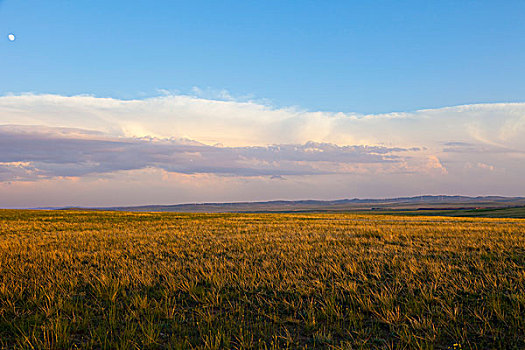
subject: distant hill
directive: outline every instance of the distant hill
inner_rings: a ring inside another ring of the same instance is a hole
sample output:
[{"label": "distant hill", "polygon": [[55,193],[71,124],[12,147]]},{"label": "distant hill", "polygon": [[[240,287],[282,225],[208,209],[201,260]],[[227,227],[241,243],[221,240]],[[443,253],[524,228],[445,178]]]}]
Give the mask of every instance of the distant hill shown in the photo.
[{"label": "distant hill", "polygon": [[314,200],[307,200],[287,201],[283,200],[256,202],[210,203],[202,203],[167,205],[157,205],[92,208],[65,208],[63,209],[73,209],[111,210],[141,212],[171,212],[206,213],[274,213],[313,212],[370,212],[385,213],[394,211],[399,213],[429,215],[444,215],[465,216],[510,217],[503,214],[511,213],[513,217],[525,217],[525,197],[517,197],[483,196],[478,197],[456,196],[435,196],[425,195],[425,196],[378,199],[345,199],[328,201]]}]

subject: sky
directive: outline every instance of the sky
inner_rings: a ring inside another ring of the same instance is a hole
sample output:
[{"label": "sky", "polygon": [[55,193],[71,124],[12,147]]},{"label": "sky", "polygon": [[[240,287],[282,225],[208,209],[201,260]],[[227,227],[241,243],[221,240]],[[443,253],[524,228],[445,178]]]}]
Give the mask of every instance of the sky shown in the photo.
[{"label": "sky", "polygon": [[0,0],[0,207],[95,206],[298,199],[376,198],[436,194],[525,196],[525,67],[525,2],[521,1],[168,1],[48,1]]}]

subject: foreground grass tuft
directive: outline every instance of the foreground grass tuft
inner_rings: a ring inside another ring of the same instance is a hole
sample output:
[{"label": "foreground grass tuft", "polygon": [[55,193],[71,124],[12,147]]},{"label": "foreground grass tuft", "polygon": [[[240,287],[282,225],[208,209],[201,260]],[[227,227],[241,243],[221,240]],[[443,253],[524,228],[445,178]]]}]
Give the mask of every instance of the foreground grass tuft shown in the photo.
[{"label": "foreground grass tuft", "polygon": [[287,348],[366,349],[373,348],[445,349],[525,348],[525,220],[325,214],[178,214],[59,211],[29,211],[1,210],[0,215],[0,348],[45,348],[180,349],[195,348],[212,349],[235,348],[276,349]]}]

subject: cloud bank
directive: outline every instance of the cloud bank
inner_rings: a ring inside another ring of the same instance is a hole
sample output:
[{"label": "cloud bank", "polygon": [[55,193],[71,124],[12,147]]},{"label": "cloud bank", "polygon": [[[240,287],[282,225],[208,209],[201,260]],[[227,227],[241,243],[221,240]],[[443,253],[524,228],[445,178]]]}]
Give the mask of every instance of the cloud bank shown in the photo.
[{"label": "cloud bank", "polygon": [[46,178],[103,174],[119,171],[159,168],[169,172],[188,174],[207,173],[231,176],[254,176],[313,175],[347,173],[346,165],[380,165],[386,168],[397,166],[403,159],[399,154],[416,151],[419,149],[388,148],[381,146],[338,146],[333,144],[310,142],[300,145],[284,145],[229,147],[210,146],[186,140],[118,137],[78,129],[20,126],[0,126],[0,180],[34,180]]},{"label": "cloud bank", "polygon": [[0,96],[0,124],[35,125],[84,129],[102,132],[115,136],[128,137],[185,138],[211,145],[218,143],[228,146],[262,146],[270,144],[302,144],[309,141],[332,143],[340,145],[378,145],[410,147],[415,143],[469,142],[519,148],[523,150],[523,141],[520,136],[525,130],[525,103],[469,105],[411,112],[370,115],[361,115],[348,113],[309,112],[294,108],[275,108],[253,102],[218,101],[188,96],[169,95],[141,100],[123,100],[85,96],[27,95]]},{"label": "cloud bank", "polygon": [[[188,96],[168,95],[141,100],[122,100],[89,96],[25,95],[0,96],[0,206],[26,206],[43,205],[60,200],[79,205],[142,204],[148,189],[158,188],[161,194],[147,200],[154,203],[178,203],[182,201],[243,200],[290,198],[376,197],[430,193],[525,195],[525,139],[525,103],[469,105],[410,112],[370,115],[303,111],[297,108],[277,108],[254,102],[221,101]],[[103,188],[101,181],[112,184],[113,190],[87,201],[73,195],[86,183]],[[36,200],[39,195],[30,193],[44,187],[57,190],[53,198]],[[122,195],[129,181],[134,183],[136,196]],[[71,196],[61,192],[67,181]]]}]

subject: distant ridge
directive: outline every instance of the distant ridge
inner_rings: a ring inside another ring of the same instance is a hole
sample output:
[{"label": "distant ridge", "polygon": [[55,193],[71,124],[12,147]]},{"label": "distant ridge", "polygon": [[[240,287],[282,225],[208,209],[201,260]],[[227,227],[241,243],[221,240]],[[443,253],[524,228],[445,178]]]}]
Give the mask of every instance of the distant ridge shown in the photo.
[{"label": "distant ridge", "polygon": [[281,200],[250,202],[210,203],[195,203],[168,205],[123,206],[111,207],[81,208],[68,207],[63,209],[110,210],[117,211],[148,212],[175,212],[198,213],[264,213],[323,212],[388,211],[399,210],[403,211],[426,210],[480,210],[525,207],[525,197],[481,196],[476,197],[441,195],[423,195],[421,196],[378,199],[361,199],[319,200]]}]

